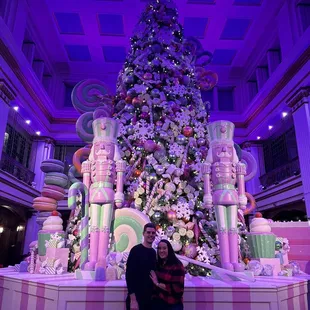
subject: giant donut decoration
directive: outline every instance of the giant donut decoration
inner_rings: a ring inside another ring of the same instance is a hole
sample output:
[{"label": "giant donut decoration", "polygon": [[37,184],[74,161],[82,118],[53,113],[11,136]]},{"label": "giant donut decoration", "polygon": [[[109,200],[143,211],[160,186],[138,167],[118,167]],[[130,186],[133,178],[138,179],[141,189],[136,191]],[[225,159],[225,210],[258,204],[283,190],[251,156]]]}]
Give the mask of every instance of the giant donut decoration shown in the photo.
[{"label": "giant donut decoration", "polygon": [[[81,182],[82,179],[82,174],[78,173],[74,165],[72,166],[71,166],[68,172],[68,174],[69,180],[71,184],[78,182]],[[81,179],[78,179],[79,176]]]},{"label": "giant donut decoration", "polygon": [[200,52],[197,56],[195,64],[198,67],[206,67],[213,59],[213,54],[211,52],[207,51],[202,51],[204,52]]},{"label": "giant donut decoration", "polygon": [[194,37],[189,37],[185,39],[183,44],[184,48],[188,50],[193,56],[197,54],[199,51],[199,53],[203,51],[202,45],[200,41]]},{"label": "giant donut decoration", "polygon": [[256,175],[257,171],[257,164],[255,159],[252,154],[246,151],[242,150],[242,155],[241,162],[245,164],[246,166],[246,174],[244,178],[245,182],[249,181],[250,180]]},{"label": "giant donut decoration", "polygon": [[124,208],[122,209],[116,209],[115,213],[115,217],[113,225],[113,233],[115,240],[115,251],[120,252],[129,252],[132,247],[142,242],[143,232],[144,225],[150,222],[149,218],[144,214],[136,209],[128,208]]},{"label": "giant donut decoration", "polygon": [[108,98],[109,92],[108,87],[104,83],[99,80],[93,79],[87,79],[89,80],[84,80],[78,83],[74,88],[71,94],[72,103],[76,110],[81,113],[90,112],[94,111],[97,107],[101,106],[103,102],[109,100],[111,103],[111,98]]},{"label": "giant donut decoration", "polygon": [[245,215],[252,213],[255,210],[256,206],[256,202],[254,198],[250,193],[246,192],[245,191],[245,196],[246,196],[250,204],[250,207],[247,207],[243,212],[244,216]]},{"label": "giant donut decoration", "polygon": [[88,159],[91,149],[87,147],[83,147],[76,151],[73,156],[73,164],[76,169],[77,172],[80,173],[81,173],[81,168],[82,162]]},{"label": "giant donut decoration", "polygon": [[94,137],[92,125],[93,119],[93,112],[86,112],[80,116],[76,123],[76,130],[79,136],[84,142],[88,143],[92,143]]}]

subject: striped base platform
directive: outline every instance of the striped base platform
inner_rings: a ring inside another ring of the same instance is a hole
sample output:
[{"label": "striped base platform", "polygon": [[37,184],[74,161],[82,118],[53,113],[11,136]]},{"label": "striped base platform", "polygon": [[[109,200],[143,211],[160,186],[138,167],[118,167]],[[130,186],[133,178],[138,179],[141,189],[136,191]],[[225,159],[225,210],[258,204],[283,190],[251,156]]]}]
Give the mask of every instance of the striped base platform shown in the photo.
[{"label": "striped base platform", "polygon": [[[74,274],[65,274],[61,276],[18,273],[11,269],[0,269],[0,310],[117,310],[125,310],[126,285],[124,281],[115,281],[97,282],[89,280],[76,280]],[[200,278],[188,276],[186,280],[184,299],[185,310],[302,310],[308,310],[307,291],[307,279],[299,278],[275,277],[257,277],[255,282],[247,282],[239,281],[226,283],[221,281],[207,278]]]}]

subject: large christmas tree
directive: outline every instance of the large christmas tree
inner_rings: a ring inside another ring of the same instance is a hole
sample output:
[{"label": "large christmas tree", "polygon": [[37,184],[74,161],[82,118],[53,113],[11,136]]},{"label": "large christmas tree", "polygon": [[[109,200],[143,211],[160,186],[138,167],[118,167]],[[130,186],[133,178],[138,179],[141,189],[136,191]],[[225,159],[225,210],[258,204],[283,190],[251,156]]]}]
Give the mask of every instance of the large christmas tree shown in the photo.
[{"label": "large christmas tree", "polygon": [[208,103],[202,101],[200,89],[209,90],[216,82],[216,75],[204,69],[211,57],[210,53],[203,51],[199,42],[194,39],[183,40],[183,28],[178,22],[178,14],[175,4],[169,0],[152,0],[142,15],[131,39],[131,48],[118,79],[115,105],[117,116],[121,123],[119,141],[123,157],[128,163],[125,192],[126,206],[136,208],[147,214],[157,225],[158,241],[163,238],[169,239],[175,251],[204,262],[217,263],[218,253],[216,241],[216,224],[212,221],[212,215],[202,206],[203,190],[202,174],[200,167],[207,155],[208,145],[206,126],[208,122]]}]

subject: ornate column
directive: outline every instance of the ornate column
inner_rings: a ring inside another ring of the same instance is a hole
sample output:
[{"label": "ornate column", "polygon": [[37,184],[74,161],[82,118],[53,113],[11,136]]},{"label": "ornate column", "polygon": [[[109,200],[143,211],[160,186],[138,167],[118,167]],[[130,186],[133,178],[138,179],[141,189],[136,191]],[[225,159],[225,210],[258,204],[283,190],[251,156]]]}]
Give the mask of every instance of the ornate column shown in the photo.
[{"label": "ornate column", "polygon": [[41,170],[40,168],[42,161],[48,159],[53,158],[54,154],[54,140],[48,137],[44,137],[40,138],[37,138],[33,143],[32,149],[32,153],[33,155],[31,156],[32,160],[31,167],[35,174],[35,178],[34,180],[35,184],[35,188],[40,191],[41,191],[44,184],[44,174]]},{"label": "ornate column", "polygon": [[249,81],[247,82],[247,86],[248,92],[249,102],[251,102],[258,92],[258,88],[257,83],[256,81]]},{"label": "ornate column", "polygon": [[267,67],[257,67],[256,70],[256,75],[258,90],[261,90],[264,85],[268,79],[268,71]]},{"label": "ornate column", "polygon": [[39,226],[36,221],[37,217],[37,212],[31,212],[29,211],[28,219],[27,221],[25,234],[24,245],[23,254],[28,254],[29,252],[29,246],[31,242],[37,240],[38,233],[39,229]]},{"label": "ornate column", "polygon": [[310,95],[310,87],[302,87],[290,98],[288,99],[287,103],[290,108],[292,108],[292,112],[294,123],[296,135],[297,144],[301,173],[301,177],[303,186],[304,196],[306,207],[308,222],[310,225],[310,161],[309,157],[310,151],[310,113],[309,109]]},{"label": "ornate column", "polygon": [[0,112],[1,110],[0,117],[0,161],[1,159],[2,151],[3,149],[5,132],[8,119],[8,115],[10,106],[10,102],[15,98],[15,94],[5,80],[1,79],[0,80]]},{"label": "ornate column", "polygon": [[35,43],[33,42],[23,42],[22,49],[22,50],[30,65],[33,63],[35,52]]},{"label": "ornate column", "polygon": [[42,81],[44,70],[44,61],[42,60],[37,59],[33,61],[32,66],[33,69],[39,80],[39,81],[43,82]]},{"label": "ornate column", "polygon": [[280,51],[278,50],[268,50],[267,52],[267,56],[268,68],[269,76],[273,75],[272,74],[276,69],[280,63],[281,62],[281,58]]}]

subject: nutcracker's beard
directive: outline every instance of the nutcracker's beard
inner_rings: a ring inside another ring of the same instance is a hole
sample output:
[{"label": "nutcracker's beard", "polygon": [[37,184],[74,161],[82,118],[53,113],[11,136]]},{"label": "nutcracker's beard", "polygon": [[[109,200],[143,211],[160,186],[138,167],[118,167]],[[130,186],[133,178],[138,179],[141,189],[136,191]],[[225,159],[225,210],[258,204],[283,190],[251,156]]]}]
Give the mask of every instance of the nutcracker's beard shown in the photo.
[{"label": "nutcracker's beard", "polygon": [[220,152],[216,154],[219,158],[228,158],[232,156],[232,153],[228,152]]}]

